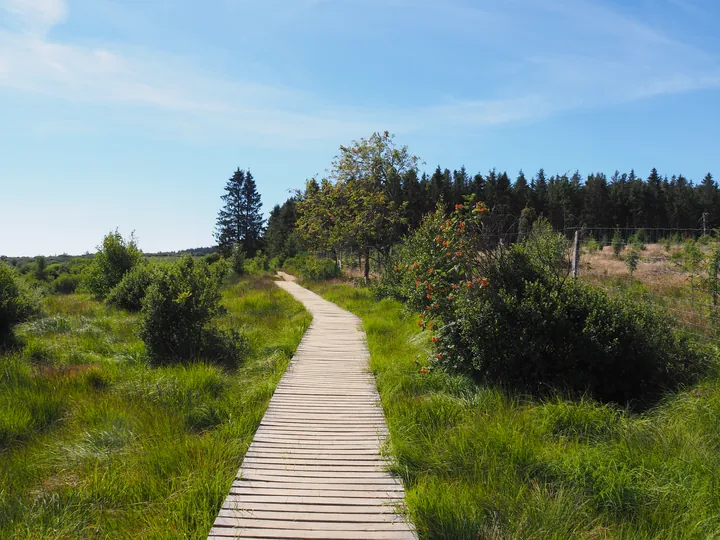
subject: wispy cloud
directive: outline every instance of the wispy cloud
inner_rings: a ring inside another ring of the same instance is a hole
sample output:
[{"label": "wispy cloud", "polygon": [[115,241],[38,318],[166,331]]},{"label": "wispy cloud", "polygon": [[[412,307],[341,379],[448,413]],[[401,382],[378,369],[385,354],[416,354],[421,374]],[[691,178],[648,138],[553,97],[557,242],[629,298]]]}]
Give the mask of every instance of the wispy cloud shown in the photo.
[{"label": "wispy cloud", "polygon": [[[461,25],[471,20],[494,21],[487,31],[478,34],[464,51],[470,59],[475,49],[488,65],[467,63],[467,70],[504,71],[503,79],[496,82],[492,93],[481,86],[464,88],[449,95],[436,95],[423,106],[359,108],[350,97],[340,104],[315,88],[315,95],[253,81],[229,80],[203,70],[194,63],[157,50],[140,51],[107,44],[81,45],[51,39],[50,29],[73,16],[64,0],[0,0],[0,9],[10,16],[0,35],[0,88],[84,103],[110,104],[163,111],[162,121],[196,137],[224,136],[281,138],[294,140],[350,138],[378,128],[391,127],[398,133],[431,130],[438,127],[489,126],[532,120],[583,107],[598,107],[660,95],[720,86],[720,63],[715,56],[670,38],[660,31],[591,0],[513,0],[501,5],[493,3],[416,4],[417,13],[426,13],[427,25],[435,25],[439,14]],[[306,0],[302,9],[324,9],[325,1]],[[493,61],[487,48],[502,49],[503,59]],[[535,23],[544,20],[550,28]],[[400,1],[394,9],[405,9]]]},{"label": "wispy cloud", "polygon": [[0,9],[4,9],[10,18],[10,24],[21,31],[32,34],[43,34],[50,28],[65,20],[67,9],[64,0],[0,0]]}]

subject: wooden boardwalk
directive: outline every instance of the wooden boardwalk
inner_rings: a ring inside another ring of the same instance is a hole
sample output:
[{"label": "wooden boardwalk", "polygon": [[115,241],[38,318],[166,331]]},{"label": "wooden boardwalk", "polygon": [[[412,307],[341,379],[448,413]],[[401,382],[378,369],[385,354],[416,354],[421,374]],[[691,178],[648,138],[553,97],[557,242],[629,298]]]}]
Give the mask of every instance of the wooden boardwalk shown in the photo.
[{"label": "wooden boardwalk", "polygon": [[209,538],[358,539],[416,539],[415,531],[397,511],[404,498],[403,485],[387,471],[379,450],[387,429],[372,375],[367,371],[368,351],[359,318],[291,281],[280,281],[276,283],[304,304],[314,317],[273,397],[235,480],[210,533]]}]

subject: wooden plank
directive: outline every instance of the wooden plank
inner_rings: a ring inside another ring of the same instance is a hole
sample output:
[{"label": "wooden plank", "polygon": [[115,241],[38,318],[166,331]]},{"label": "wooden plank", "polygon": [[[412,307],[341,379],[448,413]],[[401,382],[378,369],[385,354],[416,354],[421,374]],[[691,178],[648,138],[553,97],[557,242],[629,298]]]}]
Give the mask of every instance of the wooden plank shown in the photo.
[{"label": "wooden plank", "polygon": [[363,514],[388,515],[394,517],[402,517],[397,514],[393,505],[385,505],[377,504],[367,505],[342,505],[320,504],[303,503],[299,504],[290,504],[283,502],[279,503],[265,502],[236,501],[223,506],[222,511],[254,511],[283,512],[297,512],[306,515],[320,513],[331,513],[349,516],[350,520],[354,514]]},{"label": "wooden plank", "polygon": [[224,527],[239,528],[244,530],[251,529],[272,529],[306,531],[320,530],[327,531],[355,531],[359,532],[374,531],[400,531],[407,530],[407,525],[402,521],[395,522],[379,521],[364,522],[360,521],[345,522],[316,520],[318,521],[311,521],[272,519],[242,518],[229,518],[219,517],[215,523],[215,527]]},{"label": "wooden plank", "polygon": [[345,481],[345,479],[352,479],[356,480],[369,479],[373,480],[382,479],[390,479],[387,481],[400,482],[397,478],[390,476],[384,471],[371,471],[367,472],[353,471],[345,472],[329,471],[321,469],[317,470],[309,471],[298,470],[288,471],[276,469],[260,469],[244,468],[238,472],[243,474],[242,478],[248,478],[257,477],[261,478],[282,477],[289,477],[301,479],[308,478],[306,479],[321,481],[328,480]]},{"label": "wooden plank", "polygon": [[306,484],[315,486],[322,485],[331,485],[338,484],[346,486],[365,485],[381,487],[392,486],[403,487],[396,479],[388,478],[386,474],[380,475],[373,477],[351,477],[345,476],[339,477],[335,476],[317,477],[313,477],[277,474],[273,475],[254,474],[251,472],[245,472],[241,479],[245,481],[256,481],[270,483],[276,482],[281,483]]},{"label": "wooden plank", "polygon": [[209,538],[214,539],[235,538],[239,537],[246,538],[244,533],[248,533],[247,538],[270,539],[302,539],[325,540],[357,540],[359,537],[370,540],[401,540],[417,538],[408,531],[366,531],[360,536],[357,531],[322,530],[304,531],[300,531],[273,529],[247,529],[240,537],[237,529],[229,527],[212,527]]},{"label": "wooden plank", "polygon": [[368,538],[396,539],[416,538],[413,527],[396,513],[405,498],[402,484],[388,472],[388,464],[379,452],[388,436],[382,405],[376,390],[374,378],[367,365],[369,355],[359,319],[294,283],[276,282],[306,305],[314,317],[273,396],[208,538],[302,538],[329,539]]},{"label": "wooden plank", "polygon": [[219,517],[231,519],[247,518],[275,520],[320,522],[373,523],[400,523],[404,522],[402,517],[393,513],[379,513],[373,512],[352,514],[343,512],[333,513],[319,512],[313,513],[284,511],[280,509],[274,511],[262,510],[232,510],[220,509]]},{"label": "wooden plank", "polygon": [[396,483],[391,482],[363,483],[356,483],[353,480],[345,479],[346,481],[340,484],[336,483],[310,482],[307,479],[303,482],[286,481],[282,482],[268,482],[264,480],[255,480],[248,478],[242,478],[234,481],[230,489],[255,489],[277,489],[319,491],[336,491],[339,489],[346,491],[366,491],[364,492],[376,491],[379,493],[388,493],[398,491],[402,491],[402,486]]}]

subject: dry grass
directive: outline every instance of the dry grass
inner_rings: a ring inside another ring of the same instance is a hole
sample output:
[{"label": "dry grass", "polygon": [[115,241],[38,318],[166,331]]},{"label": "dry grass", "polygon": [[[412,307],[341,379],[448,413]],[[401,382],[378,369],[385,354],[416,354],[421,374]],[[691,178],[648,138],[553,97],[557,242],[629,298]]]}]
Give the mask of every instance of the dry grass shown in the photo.
[{"label": "dry grass", "polygon": [[[602,287],[612,292],[626,292],[644,300],[648,300],[665,307],[692,333],[702,337],[714,336],[718,331],[710,319],[710,299],[703,287],[701,276],[694,277],[673,260],[673,255],[678,254],[682,251],[682,247],[674,246],[669,249],[660,244],[649,244],[640,253],[640,258],[637,268],[632,277],[624,260],[630,248],[626,246],[617,258],[614,254],[611,246],[605,246],[601,251],[582,249],[580,264],[580,279]],[[709,247],[702,250],[709,255]]]}]

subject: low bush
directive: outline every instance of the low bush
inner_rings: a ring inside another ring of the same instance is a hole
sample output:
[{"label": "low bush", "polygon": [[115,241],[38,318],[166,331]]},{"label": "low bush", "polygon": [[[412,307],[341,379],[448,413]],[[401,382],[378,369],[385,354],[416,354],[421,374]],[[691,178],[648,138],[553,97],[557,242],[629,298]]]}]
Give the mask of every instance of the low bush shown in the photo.
[{"label": "low bush", "polygon": [[142,301],[146,294],[148,289],[154,280],[158,273],[156,266],[149,264],[140,264],[125,274],[121,281],[110,291],[106,298],[106,303],[113,306],[130,311],[140,311],[142,307]]},{"label": "low bush", "polygon": [[55,280],[52,285],[54,292],[61,294],[71,294],[75,292],[80,283],[80,276],[72,274],[60,274]]},{"label": "low bush", "polygon": [[621,252],[623,248],[624,242],[623,238],[619,230],[620,229],[616,229],[613,235],[611,242],[612,249],[614,254],[616,258],[619,258]]},{"label": "low bush", "polygon": [[143,314],[140,335],[153,362],[163,364],[182,362],[199,358],[237,364],[244,350],[244,342],[235,334],[221,332],[212,326],[213,318],[221,312],[220,297],[220,286],[228,267],[219,263],[212,266],[186,255],[176,263],[158,269],[156,278],[147,290],[142,309]]},{"label": "low bush", "polygon": [[127,242],[118,231],[110,233],[104,237],[102,245],[98,247],[98,251],[91,262],[84,270],[84,276],[89,291],[98,299],[104,299],[111,290],[121,281],[125,274],[138,264],[142,259],[142,252],[138,249],[135,239],[132,235]]},{"label": "low bush", "polygon": [[8,341],[12,334],[13,327],[19,323],[29,319],[39,311],[39,302],[37,297],[24,283],[11,267],[1,262],[0,267],[0,346]]},{"label": "low bush", "polygon": [[584,241],[583,245],[590,253],[600,251],[602,250],[602,245],[595,238],[591,237]]},{"label": "low bush", "polygon": [[229,259],[230,265],[233,271],[238,275],[243,275],[246,271],[245,269],[246,255],[242,248],[241,244],[236,244],[233,248]]},{"label": "low bush", "polygon": [[248,259],[245,263],[245,269],[249,274],[254,275],[260,275],[268,271],[269,267],[267,257],[261,250],[256,253],[255,257]]},{"label": "low bush", "polygon": [[637,401],[650,403],[667,390],[692,381],[703,371],[705,355],[693,347],[686,337],[668,330],[677,326],[669,316],[646,304],[611,298],[603,291],[568,278],[567,241],[562,235],[553,233],[547,220],[538,219],[525,242],[508,246],[492,246],[487,239],[493,237],[483,226],[485,206],[459,206],[447,220],[439,211],[425,219],[422,225],[397,252],[393,266],[385,273],[379,293],[402,299],[411,310],[421,312],[419,325],[432,331],[435,348],[434,362],[443,367],[471,374],[476,379],[535,394],[565,390],[573,394],[587,393],[600,400],[624,403]]},{"label": "low bush", "polygon": [[340,271],[336,263],[332,260],[324,258],[318,258],[308,254],[299,254],[284,261],[283,268],[307,281],[318,281],[330,279],[340,276]]},{"label": "low bush", "polygon": [[203,257],[204,261],[209,264],[213,264],[221,260],[223,255],[219,252],[214,252],[208,254]]}]

